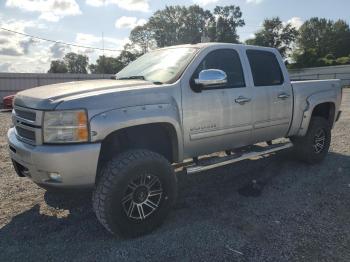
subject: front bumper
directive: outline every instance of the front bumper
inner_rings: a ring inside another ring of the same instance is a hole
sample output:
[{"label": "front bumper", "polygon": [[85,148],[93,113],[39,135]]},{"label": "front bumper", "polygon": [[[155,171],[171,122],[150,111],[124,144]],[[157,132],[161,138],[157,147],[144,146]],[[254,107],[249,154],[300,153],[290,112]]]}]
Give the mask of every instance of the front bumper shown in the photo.
[{"label": "front bumper", "polygon": [[[8,138],[10,157],[14,162],[17,173],[20,166],[23,172],[20,173],[28,177],[36,183],[47,186],[67,188],[72,187],[92,187],[94,186],[98,162],[101,144],[98,143],[67,145],[45,145],[35,146],[24,143],[17,139],[14,128],[11,128],[8,132]],[[59,181],[51,179],[49,175],[51,173],[59,174],[61,179]]]}]

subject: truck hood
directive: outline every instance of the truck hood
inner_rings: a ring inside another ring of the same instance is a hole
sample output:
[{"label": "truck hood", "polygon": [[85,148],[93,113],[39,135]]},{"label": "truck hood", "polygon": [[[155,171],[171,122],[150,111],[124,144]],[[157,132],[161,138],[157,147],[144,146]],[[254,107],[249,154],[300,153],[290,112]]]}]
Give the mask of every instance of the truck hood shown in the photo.
[{"label": "truck hood", "polygon": [[139,80],[90,80],[86,81],[69,82],[43,86],[42,86],[25,90],[18,93],[15,98],[14,104],[19,106],[42,110],[51,110],[61,103],[68,100],[73,97],[78,98],[76,97],[96,96],[99,94],[113,93],[121,91],[126,91],[136,89],[154,87],[155,85],[147,81]]}]

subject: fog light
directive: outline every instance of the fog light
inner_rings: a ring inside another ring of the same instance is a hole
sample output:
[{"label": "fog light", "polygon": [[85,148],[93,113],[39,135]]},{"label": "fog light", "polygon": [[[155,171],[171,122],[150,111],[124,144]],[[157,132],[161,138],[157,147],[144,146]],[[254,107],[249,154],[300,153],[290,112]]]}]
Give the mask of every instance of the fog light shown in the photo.
[{"label": "fog light", "polygon": [[56,182],[62,182],[62,178],[60,174],[59,173],[51,172],[53,173],[49,173],[49,177],[51,181],[52,180]]}]

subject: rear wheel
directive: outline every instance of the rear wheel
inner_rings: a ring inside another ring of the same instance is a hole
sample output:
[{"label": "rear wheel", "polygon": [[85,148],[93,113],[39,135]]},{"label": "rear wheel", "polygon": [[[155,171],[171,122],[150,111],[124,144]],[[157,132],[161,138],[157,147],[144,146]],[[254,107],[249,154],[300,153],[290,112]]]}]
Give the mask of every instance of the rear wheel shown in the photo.
[{"label": "rear wheel", "polygon": [[290,139],[294,143],[295,152],[298,158],[308,163],[313,164],[321,162],[326,156],[329,150],[330,145],[331,141],[331,127],[327,119],[320,117],[313,117],[310,122],[309,127],[307,134],[303,137],[294,137]]},{"label": "rear wheel", "polygon": [[133,150],[121,154],[108,162],[101,169],[100,178],[93,194],[93,207],[98,219],[109,232],[127,237],[134,237],[151,232],[153,230],[161,224],[170,210],[176,198],[176,177],[172,167],[168,161],[162,156],[156,153],[146,150]]}]

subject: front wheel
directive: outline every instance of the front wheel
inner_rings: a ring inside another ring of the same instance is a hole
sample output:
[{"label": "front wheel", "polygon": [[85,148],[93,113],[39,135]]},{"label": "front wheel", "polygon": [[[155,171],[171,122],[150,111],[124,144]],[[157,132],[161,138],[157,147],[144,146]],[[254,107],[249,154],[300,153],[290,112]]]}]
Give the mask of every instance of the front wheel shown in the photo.
[{"label": "front wheel", "polygon": [[313,117],[310,122],[309,127],[307,133],[304,137],[292,137],[291,140],[294,145],[296,156],[303,161],[311,164],[315,164],[321,162],[326,156],[329,150],[330,145],[331,141],[331,127],[329,123],[325,118],[319,117]]},{"label": "front wheel", "polygon": [[148,150],[133,150],[121,154],[113,158],[102,167],[99,175],[100,177],[93,194],[93,207],[98,219],[107,230],[113,234],[119,234],[125,237],[134,237],[151,232],[153,230],[161,224],[170,210],[176,198],[176,187],[177,183],[175,174],[171,165],[163,156]]}]

